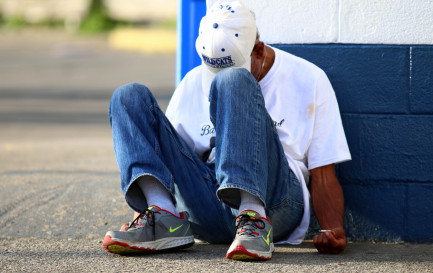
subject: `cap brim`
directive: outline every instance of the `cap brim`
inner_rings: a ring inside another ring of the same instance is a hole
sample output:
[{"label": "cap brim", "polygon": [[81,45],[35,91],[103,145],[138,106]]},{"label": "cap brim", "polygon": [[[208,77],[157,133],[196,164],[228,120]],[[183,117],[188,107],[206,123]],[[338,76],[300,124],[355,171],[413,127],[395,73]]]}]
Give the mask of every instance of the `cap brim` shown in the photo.
[{"label": "cap brim", "polygon": [[[204,93],[208,96],[212,82],[215,77],[217,73],[211,70],[207,67],[207,65],[202,63],[202,88]],[[249,71],[251,71],[251,60],[249,57],[244,64],[240,67],[236,67],[239,68],[244,68],[248,70]]]}]

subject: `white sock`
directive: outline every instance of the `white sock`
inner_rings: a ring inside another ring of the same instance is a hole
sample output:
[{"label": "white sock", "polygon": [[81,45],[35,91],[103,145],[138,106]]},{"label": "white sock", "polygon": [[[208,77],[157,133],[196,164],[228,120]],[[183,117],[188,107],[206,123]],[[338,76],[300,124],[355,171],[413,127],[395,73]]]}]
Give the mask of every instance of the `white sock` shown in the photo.
[{"label": "white sock", "polygon": [[139,178],[137,182],[143,193],[146,199],[149,206],[157,206],[162,209],[166,210],[177,216],[180,216],[176,209],[172,199],[171,195],[168,191],[155,177],[147,175]]},{"label": "white sock", "polygon": [[257,197],[243,190],[239,190],[240,192],[241,197],[241,201],[240,205],[239,212],[240,213],[245,210],[251,210],[256,212],[260,214],[261,217],[266,217],[265,209],[263,204],[261,200]]}]

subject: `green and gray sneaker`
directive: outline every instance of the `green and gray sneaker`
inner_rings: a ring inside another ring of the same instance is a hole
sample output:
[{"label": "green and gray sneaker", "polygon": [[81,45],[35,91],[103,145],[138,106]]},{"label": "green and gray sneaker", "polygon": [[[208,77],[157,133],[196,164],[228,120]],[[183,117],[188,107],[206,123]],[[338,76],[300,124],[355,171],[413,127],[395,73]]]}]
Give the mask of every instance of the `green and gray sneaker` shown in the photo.
[{"label": "green and gray sneaker", "polygon": [[179,218],[167,211],[153,205],[139,215],[130,225],[126,231],[110,231],[106,233],[103,244],[103,248],[109,252],[122,255],[127,254],[138,254],[162,250],[179,249],[190,247],[194,244],[194,238],[190,228],[190,224],[188,221],[188,214],[182,211]]},{"label": "green and gray sneaker", "polygon": [[236,233],[234,240],[229,249],[226,255],[226,258],[240,260],[267,260],[271,259],[274,250],[272,226],[268,217],[265,218],[260,216],[257,212],[249,210],[245,210],[235,219]]}]

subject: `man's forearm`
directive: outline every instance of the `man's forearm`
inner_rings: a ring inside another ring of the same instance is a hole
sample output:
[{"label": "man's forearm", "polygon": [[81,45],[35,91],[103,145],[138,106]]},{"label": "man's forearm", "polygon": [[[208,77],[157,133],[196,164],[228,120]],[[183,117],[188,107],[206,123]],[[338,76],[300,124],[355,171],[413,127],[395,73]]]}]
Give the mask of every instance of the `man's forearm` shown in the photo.
[{"label": "man's forearm", "polygon": [[344,202],[343,192],[339,182],[335,175],[334,164],[322,167],[311,170],[311,194],[314,210],[317,218],[322,229],[343,228]]}]

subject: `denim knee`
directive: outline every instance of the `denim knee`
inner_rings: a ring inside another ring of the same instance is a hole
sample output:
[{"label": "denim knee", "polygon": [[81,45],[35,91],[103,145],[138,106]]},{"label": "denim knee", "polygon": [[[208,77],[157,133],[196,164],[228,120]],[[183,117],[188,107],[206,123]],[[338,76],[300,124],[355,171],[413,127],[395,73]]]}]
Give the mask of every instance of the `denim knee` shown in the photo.
[{"label": "denim knee", "polygon": [[110,108],[119,104],[126,106],[139,102],[142,103],[143,99],[147,100],[148,95],[151,94],[148,88],[144,85],[137,83],[130,83],[120,87],[116,89],[112,96],[110,103]]},{"label": "denim knee", "polygon": [[219,82],[226,82],[234,80],[240,80],[238,79],[244,77],[248,78],[253,76],[252,75],[247,69],[243,68],[229,68],[221,70],[216,76],[215,75],[214,81]]},{"label": "denim knee", "polygon": [[[218,97],[218,95],[227,98],[233,99],[237,98],[241,99],[244,95],[252,95],[257,90],[261,90],[257,82],[251,73],[247,69],[243,68],[228,68],[219,72],[215,77],[212,83],[210,90],[210,99],[214,99]],[[250,84],[254,85],[258,88],[245,88],[245,86],[250,86]]]},{"label": "denim knee", "polygon": [[125,109],[133,109],[137,107],[139,108],[147,105],[151,108],[156,104],[156,100],[148,88],[144,85],[137,83],[130,83],[117,88],[114,92],[110,100],[109,113],[110,121],[113,113],[114,115],[117,110],[121,109],[121,107]]}]

